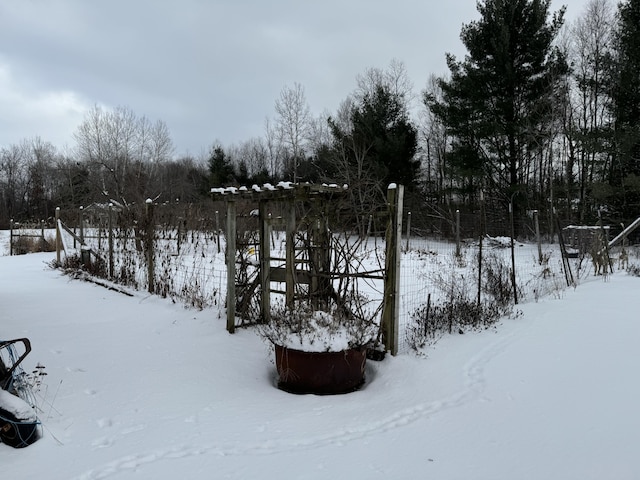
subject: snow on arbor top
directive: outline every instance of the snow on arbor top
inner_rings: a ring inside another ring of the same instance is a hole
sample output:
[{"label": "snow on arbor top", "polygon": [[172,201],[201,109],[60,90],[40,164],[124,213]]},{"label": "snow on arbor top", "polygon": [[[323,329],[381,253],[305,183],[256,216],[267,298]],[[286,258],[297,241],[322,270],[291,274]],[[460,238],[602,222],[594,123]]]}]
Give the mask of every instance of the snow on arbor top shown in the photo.
[{"label": "snow on arbor top", "polygon": [[328,184],[295,183],[287,181],[280,181],[275,186],[269,182],[261,186],[254,184],[249,188],[246,186],[235,187],[237,186],[217,187],[211,188],[210,193],[213,195],[220,195],[224,196],[231,195],[265,195],[269,196],[275,192],[280,192],[281,194],[288,195],[285,192],[308,194],[337,193],[348,189],[348,185],[344,184],[341,188],[336,183]]}]

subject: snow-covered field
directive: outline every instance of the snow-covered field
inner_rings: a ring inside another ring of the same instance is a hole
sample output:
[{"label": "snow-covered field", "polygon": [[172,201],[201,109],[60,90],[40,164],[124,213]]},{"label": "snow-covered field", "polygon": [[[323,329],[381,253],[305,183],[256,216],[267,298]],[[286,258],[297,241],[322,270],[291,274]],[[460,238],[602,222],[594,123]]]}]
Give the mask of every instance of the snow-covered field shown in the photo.
[{"label": "snow-covered field", "polygon": [[131,297],[85,282],[70,279],[47,267],[55,253],[0,257],[1,339],[30,337],[34,351],[24,360],[27,372],[41,362],[48,374],[39,393],[43,439],[20,451],[0,444],[0,471],[3,479],[273,479],[416,479],[640,479],[640,464],[637,460],[640,431],[640,387],[638,383],[640,327],[639,279],[619,271],[607,278],[589,277],[577,287],[519,307],[523,315],[502,321],[496,328],[479,333],[444,337],[421,356],[409,352],[367,366],[367,382],[362,390],[343,396],[296,396],[275,389],[275,369],[268,346],[251,330],[241,329],[232,336],[224,330],[224,316],[216,307],[198,311],[141,292]]}]

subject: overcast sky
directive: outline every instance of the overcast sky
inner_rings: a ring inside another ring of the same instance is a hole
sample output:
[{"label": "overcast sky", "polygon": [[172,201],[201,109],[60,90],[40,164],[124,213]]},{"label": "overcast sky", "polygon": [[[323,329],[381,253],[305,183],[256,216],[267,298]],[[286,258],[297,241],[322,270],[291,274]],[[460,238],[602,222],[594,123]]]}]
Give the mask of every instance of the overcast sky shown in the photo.
[{"label": "overcast sky", "polygon": [[[327,0],[312,2],[292,0],[0,0],[0,148],[37,135],[61,148],[74,146],[73,133],[93,105],[108,107],[123,106],[152,121],[161,120],[168,125],[178,155],[189,154],[199,156],[215,142],[227,145],[263,135],[265,118],[275,118],[274,103],[283,87],[302,84],[313,115],[335,111],[343,99],[356,89],[355,77],[370,67],[387,68],[392,59],[402,60],[418,94],[425,87],[429,74],[446,74],[445,52],[465,55],[459,36],[462,25],[478,18],[475,0],[420,1],[416,0]],[[567,4],[567,19],[581,15],[587,0],[552,1],[552,12]]]}]

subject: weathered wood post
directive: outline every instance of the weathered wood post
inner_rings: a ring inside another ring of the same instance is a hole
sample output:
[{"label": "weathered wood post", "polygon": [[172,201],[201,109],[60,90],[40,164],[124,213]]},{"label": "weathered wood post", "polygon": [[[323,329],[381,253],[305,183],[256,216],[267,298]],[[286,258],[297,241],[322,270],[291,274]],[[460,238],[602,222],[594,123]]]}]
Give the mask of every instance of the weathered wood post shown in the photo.
[{"label": "weathered wood post", "polygon": [[236,246],[236,204],[234,199],[230,198],[227,202],[226,242],[227,285],[227,331],[234,334],[235,328],[235,308],[236,304],[235,279],[236,270],[235,266]]},{"label": "weathered wood post", "polygon": [[14,242],[13,238],[14,236],[13,232],[14,228],[14,221],[12,218],[10,221],[10,255],[13,255],[13,242]]},{"label": "weathered wood post", "polygon": [[539,220],[539,215],[538,210],[534,210],[533,212],[535,227],[538,255],[538,264],[542,264],[543,260],[542,251],[541,239],[540,235]]},{"label": "weathered wood post", "polygon": [[512,194],[511,201],[509,204],[510,226],[510,239],[511,261],[511,279],[513,296],[514,300],[514,304],[518,304],[516,277],[515,252],[514,238],[515,234],[514,221],[513,195]]},{"label": "weathered wood post", "polygon": [[408,212],[407,217],[406,238],[406,242],[405,251],[409,251],[410,246],[411,226],[411,212]]},{"label": "weathered wood post", "polygon": [[45,220],[41,220],[41,234],[40,251],[44,251],[45,247]]},{"label": "weathered wood post", "polygon": [[111,280],[114,276],[114,256],[113,233],[113,203],[109,203],[108,212],[108,230],[109,228],[108,237],[108,245],[109,277]]},{"label": "weathered wood post", "polygon": [[153,202],[151,199],[146,199],[146,241],[145,243],[147,258],[148,292],[153,294],[155,290],[154,277],[154,235]]},{"label": "weathered wood post", "polygon": [[458,208],[456,211],[456,229],[455,233],[456,237],[456,252],[455,254],[457,258],[459,258],[461,254],[461,239],[460,218],[460,212]]},{"label": "weathered wood post", "polygon": [[271,257],[270,248],[271,224],[270,219],[271,215],[267,211],[267,200],[259,200],[259,207],[260,239],[259,253],[261,292],[261,322],[268,323],[270,319],[270,307],[271,301],[270,292],[270,279]]},{"label": "weathered wood post", "polygon": [[177,253],[179,256],[181,250],[182,240],[185,228],[183,228],[182,224],[185,220],[186,216],[184,217],[177,217],[177,230],[176,237],[177,249]]},{"label": "weathered wood post", "polygon": [[[79,227],[79,235],[81,246],[84,245],[84,221],[83,206],[79,207],[78,219]],[[75,237],[74,240],[74,247],[76,246],[75,243]]]},{"label": "weathered wood post", "polygon": [[97,230],[98,242],[98,249],[101,250],[102,250],[102,238],[104,233],[103,230],[102,222],[100,221],[99,221]]},{"label": "weathered wood post", "polygon": [[371,237],[373,219],[373,215],[371,214],[370,214],[368,219],[368,223],[365,240],[364,245],[365,248],[369,247],[368,246],[368,242],[370,235]]},{"label": "weathered wood post", "polygon": [[61,264],[61,254],[62,242],[60,228],[60,207],[57,207],[55,211],[56,235],[56,263],[59,267]]},{"label": "weathered wood post", "polygon": [[604,275],[606,276],[608,272],[613,273],[613,263],[610,255],[608,237],[608,233],[605,229],[602,219],[601,208],[598,211],[598,220],[600,232],[602,239],[603,249],[605,257],[606,264],[604,267]]},{"label": "weathered wood post", "polygon": [[268,215],[268,219],[270,227],[269,229],[271,240],[271,245],[274,250],[275,248],[275,238],[273,233],[272,222],[272,215],[270,212]]},{"label": "weathered wood post", "polygon": [[330,277],[331,257],[331,244],[327,219],[327,205],[321,198],[317,197],[312,200],[315,213],[315,217],[309,226],[308,231],[309,267],[309,294],[313,308],[322,308],[327,305],[330,299],[331,283]]},{"label": "weathered wood post", "polygon": [[484,228],[484,195],[483,190],[480,190],[480,231],[479,238],[478,261],[478,274],[477,297],[477,306],[479,307],[481,303],[482,279],[483,246]]},{"label": "weathered wood post", "polygon": [[286,247],[285,264],[286,268],[285,275],[285,289],[286,305],[289,309],[294,307],[296,277],[295,270],[295,244],[296,220],[295,201],[292,199],[287,202],[286,221]]},{"label": "weathered wood post", "polygon": [[220,239],[221,239],[220,235],[219,216],[219,212],[217,209],[215,212],[216,231],[217,249],[217,253],[220,253],[221,251]]},{"label": "weathered wood post", "polygon": [[386,240],[385,276],[384,287],[384,302],[382,316],[382,340],[386,348],[393,356],[398,353],[399,298],[400,276],[400,269],[403,199],[404,188],[402,185],[390,184],[387,193],[387,202],[389,217]]}]

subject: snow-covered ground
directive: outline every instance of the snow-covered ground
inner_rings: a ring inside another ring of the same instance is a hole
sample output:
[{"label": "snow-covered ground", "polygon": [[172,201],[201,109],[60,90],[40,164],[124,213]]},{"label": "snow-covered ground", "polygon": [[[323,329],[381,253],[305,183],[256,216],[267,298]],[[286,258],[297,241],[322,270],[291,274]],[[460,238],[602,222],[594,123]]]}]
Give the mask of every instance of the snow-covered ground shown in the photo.
[{"label": "snow-covered ground", "polygon": [[24,362],[28,372],[39,362],[48,374],[40,391],[40,418],[43,424],[43,438],[28,448],[16,450],[0,443],[0,472],[2,479],[340,479],[619,479],[640,479],[640,425],[639,344],[640,279],[618,271],[606,281],[592,276],[578,287],[519,307],[523,315],[503,320],[496,328],[476,334],[446,336],[420,356],[410,353],[367,364],[367,382],[362,390],[343,396],[292,396],[275,388],[275,369],[268,346],[251,330],[241,329],[233,336],[224,331],[224,313],[216,309],[194,310],[141,292],[132,297],[89,283],[72,280],[47,266],[55,253],[0,257],[0,339],[29,337],[34,349]]}]

